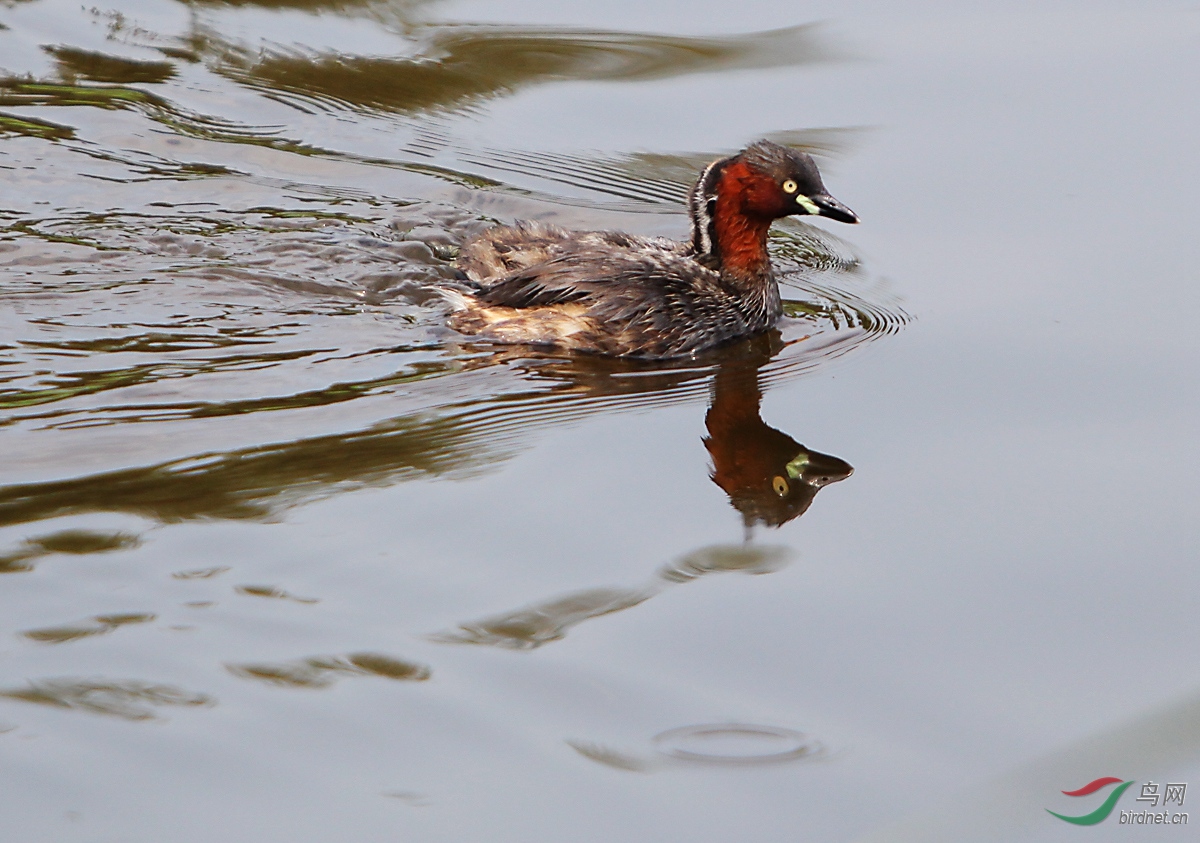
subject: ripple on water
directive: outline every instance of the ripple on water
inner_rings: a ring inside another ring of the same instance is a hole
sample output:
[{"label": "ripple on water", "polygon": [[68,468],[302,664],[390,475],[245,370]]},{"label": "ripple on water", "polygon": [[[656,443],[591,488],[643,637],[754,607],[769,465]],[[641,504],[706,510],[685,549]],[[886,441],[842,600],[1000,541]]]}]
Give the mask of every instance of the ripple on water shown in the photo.
[{"label": "ripple on water", "polygon": [[685,761],[717,764],[748,765],[821,758],[827,754],[825,746],[810,736],[797,731],[776,726],[740,723],[720,723],[681,727],[665,731],[655,736],[653,741],[660,752],[670,757]]},{"label": "ripple on water", "polygon": [[617,746],[592,740],[569,739],[565,742],[582,756],[606,766],[625,771],[647,773],[668,769],[676,762],[740,767],[765,765],[805,760],[820,760],[829,756],[825,744],[810,735],[787,728],[771,725],[729,722],[678,727],[660,733],[651,738],[652,751]]},{"label": "ripple on water", "polygon": [[218,576],[232,569],[228,566],[213,566],[209,567],[175,572],[171,575],[174,579],[185,580],[210,579]]},{"label": "ripple on water", "polygon": [[368,109],[407,113],[466,110],[481,102],[538,84],[574,80],[644,80],[732,68],[782,66],[827,60],[833,56],[811,26],[797,26],[736,36],[714,37],[678,37],[646,33],[540,27],[468,25],[441,26],[428,23],[413,30],[415,55],[398,58],[351,56],[339,53],[267,49],[227,40],[212,32],[201,44],[219,73],[279,95],[283,91],[318,107]]},{"label": "ripple on water", "polygon": [[[536,28],[442,26],[413,21],[412,56],[393,60],[244,44],[204,25],[205,36],[161,34],[146,42],[160,56],[179,59],[170,46],[205,53],[195,71],[249,82],[259,91],[354,110],[365,120],[384,120],[397,139],[385,156],[315,147],[289,125],[253,125],[235,115],[200,115],[176,101],[172,61],[109,56],[66,44],[52,46],[53,78],[16,75],[0,81],[0,106],[88,117],[57,141],[22,139],[38,152],[37,167],[13,169],[18,195],[41,195],[47,184],[70,187],[46,205],[0,210],[0,274],[21,315],[0,354],[0,421],[12,454],[0,479],[0,525],[92,511],[125,511],[165,522],[199,518],[273,518],[282,510],[342,490],[424,477],[469,476],[492,469],[533,441],[538,431],[613,410],[703,401],[722,360],[742,352],[733,347],[692,360],[654,364],[567,358],[552,352],[470,343],[446,330],[436,287],[457,283],[452,261],[460,244],[492,223],[532,217],[580,228],[620,228],[652,234],[686,234],[680,203],[700,166],[727,150],[698,153],[572,153],[506,149],[461,139],[451,121],[409,118],[561,79],[642,80],[721,68],[779,66],[828,58],[821,31],[808,26],[708,39]],[[850,245],[816,227],[789,219],[776,226],[770,244],[784,290],[786,312],[760,375],[765,385],[802,375],[904,326],[909,316],[865,272]],[[844,149],[853,130],[775,132],[775,138],[821,153]],[[0,559],[0,570],[22,570],[41,550],[31,545]],[[114,145],[90,137],[101,130],[145,143]],[[255,118],[293,113],[274,99]]]},{"label": "ripple on water", "polygon": [[[849,243],[795,220],[777,225],[770,244],[787,300],[779,333],[695,359],[649,365],[471,343],[446,331],[436,288],[457,281],[452,263],[458,246],[487,226],[527,217],[569,226],[685,236],[682,201],[699,168],[728,151],[595,153],[501,148],[473,124],[458,133],[454,120],[491,100],[555,82],[620,82],[825,61],[832,53],[819,26],[703,38],[556,28],[431,24],[423,4],[349,0],[271,0],[322,33],[315,49],[294,39],[293,19],[261,41],[254,21],[229,19],[265,13],[237,0],[195,0],[182,15],[153,15],[176,32],[149,33],[150,22],[84,10],[76,44],[66,10],[47,49],[40,31],[3,33],[29,42],[38,64],[5,67],[0,91],[0,153],[8,189],[0,215],[0,279],[11,307],[0,313],[0,420],[7,452],[0,469],[0,526],[99,511],[131,513],[160,524],[217,519],[279,520],[293,507],[352,490],[425,478],[464,478],[493,470],[551,429],[599,414],[707,401],[723,365],[744,356],[755,361],[747,383],[760,385],[796,378],[899,329],[909,318],[861,265]],[[327,612],[265,600],[313,602],[270,583],[277,574],[245,569],[235,581],[203,582],[230,570],[199,554],[173,567],[176,584],[214,632],[235,637],[243,646],[194,664],[223,663],[235,692],[274,688],[321,689],[358,676],[417,683],[431,678],[430,666],[386,654],[355,652],[273,659],[210,606],[217,585],[239,612],[278,608],[311,631]],[[560,593],[456,626],[439,640],[532,651],[589,622],[715,573],[769,574],[788,561],[778,548],[703,548],[665,565],[653,560],[638,583]],[[629,752],[594,742],[572,742],[578,753],[614,768],[645,771],[690,763],[751,764],[821,757],[821,744],[789,729],[717,723],[667,731]],[[215,705],[213,697],[166,684],[101,676],[40,679],[0,691],[2,698],[140,722],[169,709]],[[23,646],[37,658],[161,659],[151,636],[117,631],[155,618],[130,612],[29,629],[25,639],[74,647]],[[39,557],[133,549],[136,535],[68,531],[31,538],[0,557],[0,571],[28,571]],[[391,21],[397,56],[363,55],[329,24],[346,13]],[[774,135],[818,153],[843,151],[853,129]],[[246,544],[212,546],[222,555],[252,552],[261,530]],[[153,629],[180,629],[167,610]],[[17,587],[43,585],[50,577],[16,578]],[[399,789],[388,794],[420,805],[418,794]],[[101,612],[94,606],[52,620]]]},{"label": "ripple on water", "polygon": [[[27,357],[28,388],[7,391],[9,435],[18,454],[8,471],[34,459],[24,473],[34,482],[0,485],[0,522],[13,523],[87,511],[126,511],[163,521],[201,517],[260,518],[338,489],[396,482],[419,476],[462,476],[493,469],[532,441],[538,430],[572,423],[598,412],[705,400],[717,366],[737,353],[727,348],[698,359],[657,364],[566,357],[552,352],[436,341],[429,329],[438,312],[426,310],[421,321],[372,324],[376,339],[416,334],[426,345],[364,348],[338,325],[340,317],[297,319],[285,333],[255,335],[256,350],[227,349],[216,355],[191,335],[118,337],[107,344],[123,350],[89,352],[91,365],[113,355],[127,359],[123,366],[81,373],[62,372],[47,379],[43,366],[57,365],[47,342]],[[840,291],[801,317],[786,319],[779,334],[762,342],[775,347],[761,371],[761,381],[771,385],[801,375],[897,329],[902,317]],[[136,429],[147,424],[182,435],[145,438]],[[72,474],[61,480],[33,480],[69,466]],[[21,436],[36,437],[37,449],[20,449]],[[79,472],[80,452],[96,467]],[[323,415],[321,410],[351,403],[351,409]],[[103,431],[103,448],[89,445]]]}]

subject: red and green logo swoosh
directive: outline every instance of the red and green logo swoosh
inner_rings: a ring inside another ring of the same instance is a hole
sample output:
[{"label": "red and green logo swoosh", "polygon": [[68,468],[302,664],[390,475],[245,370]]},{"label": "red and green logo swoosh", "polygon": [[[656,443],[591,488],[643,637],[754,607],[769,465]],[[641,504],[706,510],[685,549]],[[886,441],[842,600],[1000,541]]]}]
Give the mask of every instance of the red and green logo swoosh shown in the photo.
[{"label": "red and green logo swoosh", "polygon": [[1090,813],[1079,816],[1069,816],[1046,810],[1052,815],[1067,822],[1078,825],[1094,825],[1100,823],[1110,815],[1121,796],[1134,782],[1126,781],[1111,776],[1099,778],[1074,791],[1061,791],[1065,795],[1075,797],[1086,796],[1113,784],[1119,784],[1108,796],[1100,807]]}]

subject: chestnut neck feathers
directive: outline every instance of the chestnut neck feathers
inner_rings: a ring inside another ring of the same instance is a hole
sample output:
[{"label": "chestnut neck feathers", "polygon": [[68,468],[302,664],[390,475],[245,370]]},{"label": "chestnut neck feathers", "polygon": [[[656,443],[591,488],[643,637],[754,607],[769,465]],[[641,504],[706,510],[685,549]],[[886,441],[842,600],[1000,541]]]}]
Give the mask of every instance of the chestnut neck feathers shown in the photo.
[{"label": "chestnut neck feathers", "polygon": [[773,321],[782,312],[779,291],[774,279],[767,247],[768,230],[777,215],[763,196],[779,189],[772,180],[747,164],[743,154],[714,162],[703,171],[689,197],[692,231],[691,253],[699,263],[718,272],[724,285],[764,321]]},{"label": "chestnut neck feathers", "polygon": [[729,281],[742,289],[749,283],[770,283],[772,276],[766,243],[770,225],[775,219],[795,213],[814,213],[820,211],[808,196],[827,197],[816,165],[809,156],[765,140],[751,145],[735,156],[713,162],[702,173],[690,192],[688,204],[692,225],[691,254],[702,264],[718,271]]}]

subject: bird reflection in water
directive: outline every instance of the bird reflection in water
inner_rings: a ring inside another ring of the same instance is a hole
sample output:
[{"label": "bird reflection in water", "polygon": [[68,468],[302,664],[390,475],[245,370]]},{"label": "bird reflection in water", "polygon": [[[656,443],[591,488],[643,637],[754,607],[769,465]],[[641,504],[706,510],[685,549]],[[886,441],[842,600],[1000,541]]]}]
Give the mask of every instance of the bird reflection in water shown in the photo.
[{"label": "bird reflection in water", "polygon": [[729,495],[730,502],[742,515],[748,534],[757,523],[777,528],[806,512],[820,488],[851,476],[853,469],[845,460],[809,449],[786,434],[766,424],[761,417],[762,390],[758,373],[770,357],[761,341],[747,347],[745,356],[722,363],[715,374],[712,401],[705,418],[708,435],[703,441],[712,459],[711,479]]},{"label": "bird reflection in water", "polygon": [[820,488],[851,476],[852,466],[836,457],[811,450],[761,420],[761,369],[781,347],[778,334],[772,333],[736,347],[717,367],[713,381],[712,399],[706,417],[707,436],[702,440],[712,459],[711,479],[727,494],[731,503],[742,516],[746,539],[741,545],[715,545],[694,550],[662,567],[645,585],[633,588],[598,588],[574,592],[510,612],[459,625],[458,629],[432,635],[433,640],[448,643],[479,644],[514,649],[532,649],[565,637],[567,631],[583,621],[637,606],[672,585],[688,582],[711,573],[735,571],[748,574],[768,574],[785,567],[791,554],[788,547],[752,543],[752,530],[758,523],[776,528],[806,513]]}]

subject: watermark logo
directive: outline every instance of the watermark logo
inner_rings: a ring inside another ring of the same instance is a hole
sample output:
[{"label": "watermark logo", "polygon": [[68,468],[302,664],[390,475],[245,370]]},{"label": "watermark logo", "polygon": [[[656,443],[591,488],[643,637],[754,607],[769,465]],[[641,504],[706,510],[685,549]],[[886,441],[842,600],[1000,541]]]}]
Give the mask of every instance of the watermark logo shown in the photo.
[{"label": "watermark logo", "polygon": [[[1164,810],[1160,812],[1145,810],[1120,812],[1119,824],[1162,824],[1185,825],[1188,820],[1188,813],[1172,813],[1165,810],[1167,804],[1174,803],[1183,806],[1186,792],[1186,783],[1168,783],[1164,785],[1151,781],[1143,784],[1136,802],[1149,802],[1151,807],[1158,807],[1161,798]],[[1074,791],[1061,791],[1064,795],[1072,797],[1085,797],[1116,784],[1101,805],[1089,813],[1076,816],[1062,814],[1046,809],[1048,813],[1066,822],[1082,826],[1095,825],[1107,819],[1126,790],[1136,783],[1110,776],[1096,779]]]},{"label": "watermark logo", "polygon": [[1095,825],[1106,819],[1111,813],[1119,799],[1128,788],[1133,785],[1134,781],[1124,781],[1112,776],[1099,778],[1074,791],[1061,791],[1065,795],[1075,797],[1087,796],[1113,784],[1118,784],[1101,805],[1092,812],[1079,816],[1070,816],[1047,810],[1052,815],[1067,822],[1078,825]]}]

